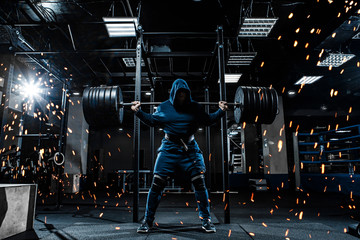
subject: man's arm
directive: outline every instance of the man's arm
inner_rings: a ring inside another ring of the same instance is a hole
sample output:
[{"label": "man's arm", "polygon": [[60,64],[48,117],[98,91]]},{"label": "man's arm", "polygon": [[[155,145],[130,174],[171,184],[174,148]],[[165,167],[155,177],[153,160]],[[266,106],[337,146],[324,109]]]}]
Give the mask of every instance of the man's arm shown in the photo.
[{"label": "man's arm", "polygon": [[155,113],[151,114],[145,112],[138,108],[140,106],[134,105],[138,107],[136,107],[132,108],[135,113],[136,116],[145,124],[151,127],[155,127],[159,125],[160,125],[161,121],[160,122],[161,114],[160,106],[158,106]]},{"label": "man's arm", "polygon": [[206,125],[204,126],[208,126],[212,125],[222,118],[221,117],[225,116],[225,113],[228,107],[227,107],[226,103],[222,103],[220,107],[220,102],[219,104],[219,108],[216,112],[209,114],[204,111],[204,108],[199,105],[201,110],[200,109],[201,114],[201,118],[200,123]]}]

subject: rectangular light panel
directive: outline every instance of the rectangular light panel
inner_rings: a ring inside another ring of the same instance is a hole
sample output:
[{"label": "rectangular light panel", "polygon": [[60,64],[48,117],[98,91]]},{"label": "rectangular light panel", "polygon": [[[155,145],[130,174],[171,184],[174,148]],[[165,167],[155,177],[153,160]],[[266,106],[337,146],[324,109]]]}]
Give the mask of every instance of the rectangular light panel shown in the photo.
[{"label": "rectangular light panel", "polygon": [[136,37],[136,29],[138,25],[137,18],[129,17],[103,17],[103,20],[107,29],[110,38],[111,37]]},{"label": "rectangular light panel", "polygon": [[295,83],[295,85],[310,84],[314,83],[315,82],[324,76],[303,76],[302,78]]},{"label": "rectangular light panel", "polygon": [[244,22],[240,29],[238,37],[267,37],[276,23],[278,19],[279,18],[245,18]]},{"label": "rectangular light panel", "polygon": [[345,63],[354,57],[356,56],[353,54],[334,53],[329,53],[329,55],[322,61],[317,64],[317,66],[329,67],[330,66],[334,67],[338,67]]},{"label": "rectangular light panel", "polygon": [[250,65],[256,56],[257,54],[257,52],[230,52],[230,55],[227,64],[227,66],[245,66]]},{"label": "rectangular light panel", "polygon": [[[123,62],[125,63],[126,67],[135,67],[136,65],[136,60],[133,58],[122,58]],[[144,67],[145,65],[145,63],[143,59],[141,61],[141,66]]]},{"label": "rectangular light panel", "polygon": [[[238,73],[234,74],[225,74],[225,83],[237,83],[242,75],[241,73]],[[218,83],[220,83],[220,80],[218,80]]]}]

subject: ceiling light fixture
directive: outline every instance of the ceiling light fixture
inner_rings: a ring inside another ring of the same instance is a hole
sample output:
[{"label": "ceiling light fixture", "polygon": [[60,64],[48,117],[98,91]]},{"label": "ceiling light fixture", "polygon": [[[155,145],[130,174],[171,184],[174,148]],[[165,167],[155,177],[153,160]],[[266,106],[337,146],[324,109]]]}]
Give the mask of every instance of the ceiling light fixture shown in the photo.
[{"label": "ceiling light fixture", "polygon": [[[123,62],[125,63],[126,67],[135,67],[136,65],[136,60],[133,58],[122,58]],[[141,61],[141,66],[144,67],[145,65],[145,63],[143,59]]]},{"label": "ceiling light fixture", "polygon": [[136,30],[138,26],[138,23],[137,18],[129,17],[103,17],[103,20],[105,23],[109,37],[136,37]]},{"label": "ceiling light fixture", "polygon": [[250,65],[256,56],[257,54],[257,52],[230,52],[230,54],[229,58],[227,62],[227,66],[246,66]]},{"label": "ceiling light fixture", "polygon": [[[241,73],[237,73],[235,74],[225,74],[225,83],[237,83],[241,77],[242,75]],[[220,83],[220,80],[218,80],[218,83]]]},{"label": "ceiling light fixture", "polygon": [[315,82],[324,76],[303,76],[302,78],[295,83],[295,85],[310,84],[314,83]]},{"label": "ceiling light fixture", "polygon": [[245,18],[244,22],[241,27],[239,32],[238,37],[267,37],[276,23],[278,19],[279,18]]},{"label": "ceiling light fixture", "polygon": [[353,54],[334,53],[333,53],[329,53],[329,55],[323,60],[319,62],[318,62],[317,66],[323,67],[327,67],[331,66],[334,67],[338,67],[355,57],[355,55]]}]

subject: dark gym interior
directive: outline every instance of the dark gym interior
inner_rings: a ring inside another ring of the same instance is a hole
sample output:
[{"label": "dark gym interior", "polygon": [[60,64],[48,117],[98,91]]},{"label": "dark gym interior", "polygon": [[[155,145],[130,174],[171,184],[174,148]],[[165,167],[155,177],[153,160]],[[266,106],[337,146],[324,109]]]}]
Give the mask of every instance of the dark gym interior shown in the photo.
[{"label": "dark gym interior", "polygon": [[[0,239],[202,239],[356,239],[360,237],[360,77],[360,2],[347,0],[171,0],[0,0],[0,7]],[[206,168],[205,181],[209,197],[212,222],[216,228],[216,233],[203,232],[193,186],[186,177],[180,175],[167,180],[155,218],[154,228],[143,235],[136,230],[144,217],[148,193],[152,185],[158,150],[164,138],[164,128],[147,126],[135,115],[130,106],[132,101],[141,101],[144,113],[155,113],[160,102],[168,101],[173,82],[178,79],[184,79],[190,87],[192,100],[200,102],[205,113],[213,113],[219,110],[218,101],[226,101],[229,105],[224,117],[211,126],[200,126],[194,136],[202,152]]]}]

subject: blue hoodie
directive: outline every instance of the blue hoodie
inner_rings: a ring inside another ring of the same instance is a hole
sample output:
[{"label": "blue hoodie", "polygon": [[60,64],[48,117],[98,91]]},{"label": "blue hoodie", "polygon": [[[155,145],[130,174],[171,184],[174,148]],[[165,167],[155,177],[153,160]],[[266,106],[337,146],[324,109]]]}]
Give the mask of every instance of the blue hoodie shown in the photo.
[{"label": "blue hoodie", "polygon": [[[141,109],[135,113],[140,120],[147,125],[153,127],[161,127],[165,133],[180,136],[191,136],[198,130],[199,126],[208,126],[213,124],[225,115],[225,111],[223,111],[219,108],[215,113],[207,114],[202,106],[191,98],[191,91],[185,80],[181,79],[177,79],[173,84],[170,94],[169,100],[161,103],[157,108],[155,113],[151,114],[145,113]],[[181,109],[176,107],[174,102],[178,89],[185,89],[188,93],[188,103],[185,108]]]}]

